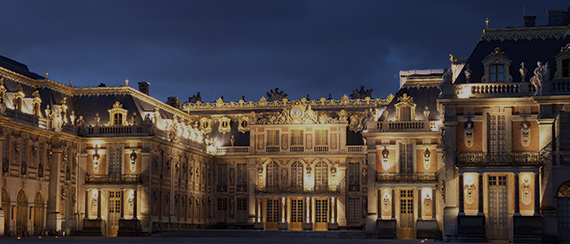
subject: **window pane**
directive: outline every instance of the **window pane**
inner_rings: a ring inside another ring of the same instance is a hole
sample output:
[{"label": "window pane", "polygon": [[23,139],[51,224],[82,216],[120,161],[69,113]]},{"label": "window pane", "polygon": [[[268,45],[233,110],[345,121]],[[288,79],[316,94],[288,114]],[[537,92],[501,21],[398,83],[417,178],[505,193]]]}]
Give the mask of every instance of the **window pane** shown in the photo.
[{"label": "window pane", "polygon": [[503,71],[503,65],[497,65],[496,64],[498,73],[502,73]]},{"label": "window pane", "polygon": [[496,65],[491,65],[490,68],[490,72],[492,73],[496,73],[497,69]]}]

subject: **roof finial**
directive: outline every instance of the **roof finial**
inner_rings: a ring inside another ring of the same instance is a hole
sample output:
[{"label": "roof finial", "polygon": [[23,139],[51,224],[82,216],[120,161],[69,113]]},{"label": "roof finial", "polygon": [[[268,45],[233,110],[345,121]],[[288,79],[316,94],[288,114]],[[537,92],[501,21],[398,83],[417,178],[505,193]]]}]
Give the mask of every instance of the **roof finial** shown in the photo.
[{"label": "roof finial", "polygon": [[70,87],[72,87],[72,79],[70,79],[69,84],[70,82]]},{"label": "roof finial", "polygon": [[490,29],[489,28],[490,21],[488,17],[487,17],[485,21],[486,25],[486,29]]},{"label": "roof finial", "polygon": [[48,78],[48,74],[49,74],[47,70],[46,69],[45,75],[46,81]]},{"label": "roof finial", "polygon": [[129,84],[128,86],[129,81],[127,77],[125,80],[126,87],[127,86],[128,88]]}]

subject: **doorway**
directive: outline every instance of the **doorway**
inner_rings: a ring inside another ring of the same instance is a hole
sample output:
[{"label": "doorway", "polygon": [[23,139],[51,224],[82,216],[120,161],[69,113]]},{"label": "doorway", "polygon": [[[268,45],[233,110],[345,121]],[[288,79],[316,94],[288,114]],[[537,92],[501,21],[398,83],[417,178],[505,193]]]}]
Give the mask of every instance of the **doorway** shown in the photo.
[{"label": "doorway", "polygon": [[266,218],[265,229],[268,230],[277,230],[278,228],[279,214],[279,199],[275,197],[276,198],[271,197],[273,198],[266,198]]},{"label": "doorway", "polygon": [[508,231],[507,218],[508,214],[507,203],[507,176],[505,175],[494,176],[490,175],[488,179],[489,192],[488,203],[489,210],[488,218],[487,237],[489,241],[506,241],[508,238]]},{"label": "doorway", "polygon": [[400,234],[400,238],[409,239],[414,238],[414,212],[413,214],[414,204],[413,189],[401,189],[400,192],[400,228],[399,232]]},{"label": "doorway", "polygon": [[302,230],[303,216],[304,216],[303,212],[304,208],[304,203],[303,198],[291,198],[290,209],[291,218],[290,223],[289,229],[292,230]]},{"label": "doorway", "polygon": [[109,202],[108,209],[109,207],[108,222],[108,236],[117,236],[119,227],[119,220],[121,216],[121,191],[119,190],[112,190],[110,191],[109,192]]},{"label": "doorway", "polygon": [[315,217],[314,230],[317,231],[324,231],[328,230],[328,201],[329,203],[328,198],[325,197],[321,198],[315,198]]}]

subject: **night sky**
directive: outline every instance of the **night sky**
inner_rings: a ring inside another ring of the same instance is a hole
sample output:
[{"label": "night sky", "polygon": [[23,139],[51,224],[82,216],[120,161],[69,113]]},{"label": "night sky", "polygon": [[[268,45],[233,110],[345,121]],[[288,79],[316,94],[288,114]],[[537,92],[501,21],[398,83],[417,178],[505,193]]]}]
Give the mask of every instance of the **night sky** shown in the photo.
[{"label": "night sky", "polygon": [[413,69],[434,69],[450,67],[449,54],[459,57],[468,57],[479,39],[485,26],[485,19],[489,17],[491,28],[522,27],[523,3],[526,15],[537,15],[536,25],[547,25],[546,9],[566,9],[569,4],[562,1],[424,1],[334,1],[330,0],[312,1],[272,1],[268,0],[252,1],[77,1],[27,1],[0,0],[0,54],[28,65],[30,70],[43,76],[48,70],[50,79],[68,85],[71,78],[75,87],[96,86],[103,82],[108,86],[122,86],[126,77],[130,80],[130,86],[136,88],[139,81],[150,81],[150,95],[162,101],[171,96],[179,97],[182,102],[199,91],[204,102],[214,101],[222,95],[226,101],[237,101],[244,95],[246,100],[258,100],[276,86],[287,93],[290,100],[303,98],[309,94],[311,99],[328,98],[329,92],[335,100],[363,86],[373,89],[373,98],[382,98],[397,91],[399,84],[398,71]]}]

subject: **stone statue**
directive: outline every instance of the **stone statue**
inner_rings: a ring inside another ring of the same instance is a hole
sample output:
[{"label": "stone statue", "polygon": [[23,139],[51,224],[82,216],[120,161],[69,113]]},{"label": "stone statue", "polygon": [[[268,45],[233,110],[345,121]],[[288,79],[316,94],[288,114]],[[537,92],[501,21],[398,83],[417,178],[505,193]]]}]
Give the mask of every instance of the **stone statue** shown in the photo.
[{"label": "stone statue", "polygon": [[472,70],[470,68],[470,64],[466,64],[465,68],[464,69],[464,74],[466,78],[466,82],[469,83],[470,83],[471,73],[472,75]]},{"label": "stone statue", "polygon": [[537,66],[534,71],[534,75],[530,80],[531,84],[535,85],[536,90],[534,94],[534,96],[538,96],[537,95],[541,96],[542,95],[543,85],[542,87],[543,82],[549,80],[549,75],[550,77],[549,70],[549,63],[547,62],[543,65],[541,61],[537,61]]},{"label": "stone statue", "polygon": [[445,68],[444,71],[444,73],[442,77],[443,81],[439,83],[438,82],[438,87],[440,91],[439,97],[440,95],[440,98],[443,94],[443,91],[444,87],[449,86],[451,83],[451,78],[452,74],[450,70],[447,68]]},{"label": "stone statue", "polygon": [[523,62],[519,65],[521,65],[521,68],[519,70],[521,78],[521,82],[526,82],[526,75],[528,71],[525,67],[525,63]]},{"label": "stone statue", "polygon": [[467,122],[464,130],[465,136],[465,144],[468,148],[469,147],[473,146],[473,142],[474,132],[473,123],[471,122]]},{"label": "stone statue", "polygon": [[525,121],[525,122],[522,123],[521,132],[521,144],[525,147],[529,146],[530,144],[530,133],[531,133],[529,124],[530,123]]}]

